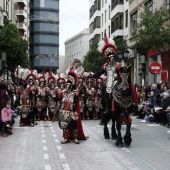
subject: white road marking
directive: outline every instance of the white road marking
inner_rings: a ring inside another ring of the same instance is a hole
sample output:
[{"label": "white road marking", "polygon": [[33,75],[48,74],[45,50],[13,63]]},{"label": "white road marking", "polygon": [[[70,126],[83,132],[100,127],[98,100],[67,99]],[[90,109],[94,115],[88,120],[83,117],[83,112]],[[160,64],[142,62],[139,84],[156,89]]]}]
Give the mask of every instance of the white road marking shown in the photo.
[{"label": "white road marking", "polygon": [[170,133],[170,130],[168,130],[167,133]]},{"label": "white road marking", "polygon": [[40,126],[43,126],[43,124],[40,124]]},{"label": "white road marking", "polygon": [[55,131],[53,130],[50,131],[53,133],[55,133]]},{"label": "white road marking", "polygon": [[49,155],[48,154],[44,154],[44,159],[47,159],[45,160],[49,159]]},{"label": "white road marking", "polygon": [[68,164],[64,164],[63,162],[63,166],[64,170],[70,170],[69,165]]},{"label": "white road marking", "polygon": [[41,133],[44,133],[44,130],[41,130]]},{"label": "white road marking", "polygon": [[51,170],[51,166],[48,164],[49,165],[45,165],[45,170]]},{"label": "white road marking", "polygon": [[161,126],[158,124],[147,124],[147,126],[155,127],[156,126]]},{"label": "white road marking", "polygon": [[53,127],[50,127],[50,129],[53,129]]},{"label": "white road marking", "polygon": [[62,150],[62,147],[60,146],[56,146],[57,150]]},{"label": "white road marking", "polygon": [[41,129],[44,129],[44,127],[41,127]]},{"label": "white road marking", "polygon": [[43,146],[43,150],[48,150],[47,147],[48,146]]},{"label": "white road marking", "polygon": [[42,143],[46,143],[46,140],[42,140]]},{"label": "white road marking", "polygon": [[57,137],[57,135],[55,134],[53,134],[53,137]]},{"label": "white road marking", "polygon": [[28,129],[28,127],[15,127],[13,128],[20,129]]},{"label": "white road marking", "polygon": [[59,140],[57,139],[54,140],[56,141],[54,142],[59,143]]},{"label": "white road marking", "polygon": [[40,136],[45,137],[44,133],[43,135]]},{"label": "white road marking", "polygon": [[40,121],[40,123],[43,123],[43,121]]},{"label": "white road marking", "polygon": [[60,154],[59,153],[60,159],[65,159],[65,155],[64,154]]}]

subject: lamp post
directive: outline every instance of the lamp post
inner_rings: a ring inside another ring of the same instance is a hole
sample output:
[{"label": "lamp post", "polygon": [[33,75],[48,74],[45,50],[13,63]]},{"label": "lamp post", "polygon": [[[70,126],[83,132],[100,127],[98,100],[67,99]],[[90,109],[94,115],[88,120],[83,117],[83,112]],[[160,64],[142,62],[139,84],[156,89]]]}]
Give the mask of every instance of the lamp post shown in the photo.
[{"label": "lamp post", "polygon": [[124,66],[126,61],[127,61],[129,54],[129,52],[127,48],[126,48],[122,51],[118,51],[118,60],[121,61],[122,66]]}]

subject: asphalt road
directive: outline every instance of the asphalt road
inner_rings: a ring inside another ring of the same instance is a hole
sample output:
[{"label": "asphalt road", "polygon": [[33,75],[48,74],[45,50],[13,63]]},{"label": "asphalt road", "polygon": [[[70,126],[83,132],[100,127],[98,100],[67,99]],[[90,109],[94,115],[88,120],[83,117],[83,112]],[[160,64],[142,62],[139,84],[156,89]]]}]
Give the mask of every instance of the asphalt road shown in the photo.
[{"label": "asphalt road", "polygon": [[[73,141],[64,145],[61,144],[62,136],[62,130],[58,126],[58,122],[41,121],[34,127],[19,127],[18,120],[20,119],[16,117],[16,122],[13,129],[13,135],[6,137],[0,137],[0,170],[12,170],[10,169],[19,170],[170,170],[170,160],[169,162],[170,149],[169,145],[170,139],[170,129],[167,128],[158,124],[150,123],[140,123],[140,120],[133,117],[131,133],[132,133],[132,143],[130,147],[117,148],[114,144],[115,141],[109,140],[105,140],[103,136],[103,126],[99,126],[99,120],[83,120],[83,126],[84,132],[88,139],[84,141],[80,141],[79,145],[75,145]],[[122,135],[124,135],[125,129],[125,125],[122,128]],[[108,126],[109,130],[111,126],[110,122]]]}]

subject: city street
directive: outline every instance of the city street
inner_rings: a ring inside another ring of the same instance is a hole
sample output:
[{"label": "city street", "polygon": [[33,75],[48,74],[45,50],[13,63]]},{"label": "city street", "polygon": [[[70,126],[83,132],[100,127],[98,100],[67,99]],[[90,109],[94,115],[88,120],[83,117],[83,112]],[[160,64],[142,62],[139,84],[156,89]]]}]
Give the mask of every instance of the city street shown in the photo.
[{"label": "city street", "polygon": [[[88,138],[86,141],[80,141],[80,145],[76,145],[72,140],[69,144],[61,145],[62,135],[62,130],[58,126],[58,122],[41,121],[34,127],[19,127],[18,122],[19,118],[15,118],[16,122],[13,131],[13,135],[6,137],[0,137],[0,170],[8,170],[12,169],[17,170],[114,170],[169,170],[170,164],[169,160],[170,150],[169,144],[170,140],[170,136],[169,129],[158,124],[150,123],[140,123],[140,119],[133,117],[132,130],[131,129],[133,142],[129,148],[117,148],[112,140],[105,140],[103,137],[103,127],[99,125],[99,120],[83,120],[83,127],[85,134]],[[122,128],[122,135],[125,131],[125,125]],[[109,123],[109,129],[111,127]]]}]

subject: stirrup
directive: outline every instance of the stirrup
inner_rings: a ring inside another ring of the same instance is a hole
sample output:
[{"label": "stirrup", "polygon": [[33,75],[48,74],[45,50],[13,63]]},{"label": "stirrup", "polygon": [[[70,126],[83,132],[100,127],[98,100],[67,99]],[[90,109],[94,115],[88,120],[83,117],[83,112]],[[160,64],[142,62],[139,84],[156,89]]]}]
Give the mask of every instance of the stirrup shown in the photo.
[{"label": "stirrup", "polygon": [[69,139],[64,139],[64,141],[61,141],[61,144],[65,144],[70,142]]},{"label": "stirrup", "polygon": [[80,144],[79,143],[78,139],[74,139],[74,143],[76,144]]}]

